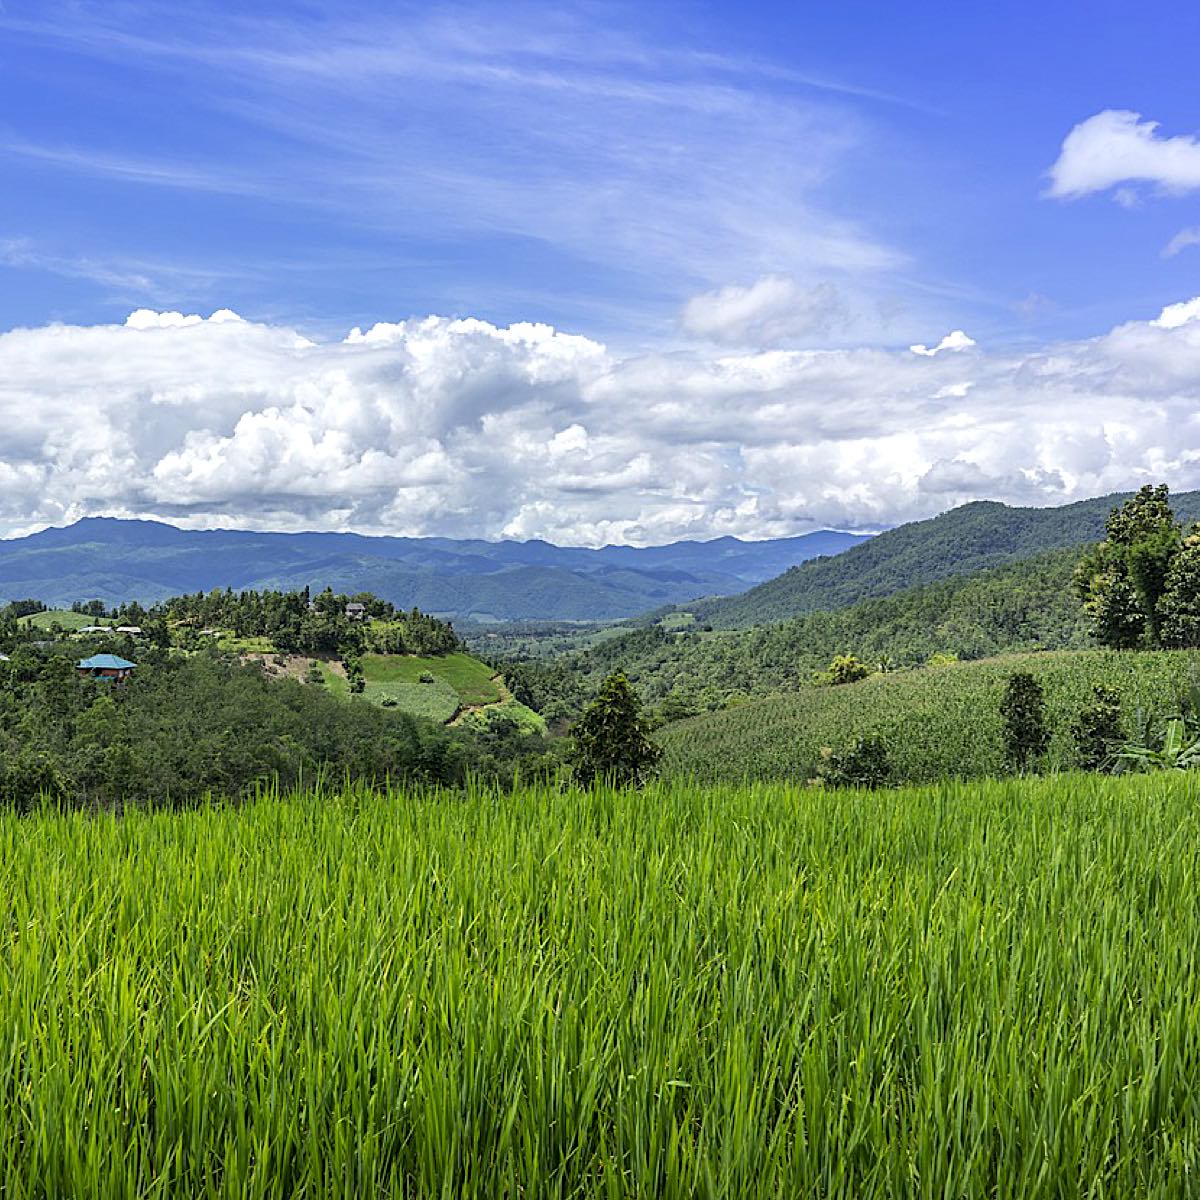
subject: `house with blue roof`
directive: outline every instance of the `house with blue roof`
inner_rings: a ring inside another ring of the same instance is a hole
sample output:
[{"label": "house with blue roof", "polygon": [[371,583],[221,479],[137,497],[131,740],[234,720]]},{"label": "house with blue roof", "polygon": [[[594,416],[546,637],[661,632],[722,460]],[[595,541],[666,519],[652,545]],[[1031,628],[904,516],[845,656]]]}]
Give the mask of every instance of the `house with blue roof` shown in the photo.
[{"label": "house with blue roof", "polygon": [[132,672],[136,668],[136,664],[116,655],[108,654],[99,654],[80,660],[77,666],[77,672],[81,677],[111,680],[115,683],[121,683],[128,679]]}]

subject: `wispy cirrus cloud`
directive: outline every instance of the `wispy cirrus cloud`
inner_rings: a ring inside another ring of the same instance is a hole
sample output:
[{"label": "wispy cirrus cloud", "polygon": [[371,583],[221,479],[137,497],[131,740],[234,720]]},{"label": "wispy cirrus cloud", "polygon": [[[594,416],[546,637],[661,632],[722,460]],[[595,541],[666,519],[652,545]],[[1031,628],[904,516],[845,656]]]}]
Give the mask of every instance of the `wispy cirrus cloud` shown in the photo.
[{"label": "wispy cirrus cloud", "polygon": [[126,6],[81,5],[71,22],[50,21],[29,5],[0,19],[11,34],[159,72],[229,131],[220,149],[187,155],[175,140],[160,153],[130,153],[123,145],[72,145],[13,138],[0,153],[143,186],[228,193],[278,207],[319,207],[360,228],[446,239],[514,239],[539,244],[568,272],[575,263],[621,276],[632,293],[681,296],[752,274],[795,273],[864,277],[896,270],[907,255],[825,201],[826,186],[871,133],[850,99],[892,103],[871,90],[641,38],[605,23],[594,9],[459,6],[454,9],[306,7],[285,21],[206,7]]},{"label": "wispy cirrus cloud", "polygon": [[1200,226],[1193,226],[1179,231],[1170,240],[1161,252],[1163,258],[1172,258],[1185,249],[1191,246],[1200,244]]}]

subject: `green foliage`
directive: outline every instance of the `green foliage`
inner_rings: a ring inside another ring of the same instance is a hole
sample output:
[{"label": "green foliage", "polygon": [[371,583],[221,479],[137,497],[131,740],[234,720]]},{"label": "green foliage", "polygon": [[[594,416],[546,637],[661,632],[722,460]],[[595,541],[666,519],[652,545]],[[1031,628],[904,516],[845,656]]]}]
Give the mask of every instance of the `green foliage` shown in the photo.
[{"label": "green foliage", "polygon": [[[160,620],[172,630],[177,642],[204,629],[221,630],[223,647],[246,652],[281,653],[356,657],[366,650],[400,654],[448,654],[462,646],[451,625],[416,609],[402,613],[391,604],[365,591],[352,596],[335,593],[328,587],[311,600],[308,590],[287,592],[214,590],[169,598],[147,610],[131,605],[117,610],[123,622],[140,614],[137,624]],[[364,604],[368,621],[347,618],[346,607],[352,602]]]},{"label": "green foliage", "polygon": [[47,607],[41,600],[30,598],[13,600],[4,606],[2,611],[4,616],[13,619],[19,619],[42,613]]},{"label": "green foliage", "polygon": [[1028,672],[1016,672],[1007,679],[1000,708],[1006,762],[1016,771],[1023,772],[1033,769],[1048,747],[1050,738],[1044,691],[1040,683]]},{"label": "green foliage", "polygon": [[1110,780],[1080,777],[860,793],[813,789],[656,787],[645,793],[526,788],[512,794],[344,790],[157,815],[0,817],[0,860],[6,896],[0,1095],[0,1171],[6,1197],[595,1197],[1022,1197],[1187,1197],[1195,1192],[1194,1133],[1200,1126],[1200,980],[1193,950],[1200,941],[1200,808],[1193,779],[1161,775]]},{"label": "green foliage", "polygon": [[1189,771],[1200,767],[1200,735],[1190,728],[1182,717],[1174,717],[1167,720],[1159,745],[1131,743],[1123,746],[1118,753],[1119,759],[1138,770],[1147,771]]},{"label": "green foliage", "polygon": [[660,747],[650,740],[648,726],[641,714],[640,699],[623,674],[615,673],[605,680],[599,694],[572,728],[571,763],[577,779],[586,787],[601,782],[612,784],[641,784],[652,773],[661,754]]},{"label": "green foliage", "polygon": [[1200,646],[1200,533],[1193,532],[1184,539],[1170,565],[1159,607],[1160,624],[1159,631],[1163,645],[1170,648]]},{"label": "green foliage", "polygon": [[842,749],[823,746],[816,779],[827,786],[836,787],[876,788],[886,786],[892,780],[892,766],[886,743],[876,735],[858,736]]},{"label": "green foliage", "polygon": [[1122,747],[1125,737],[1120,696],[1112,687],[1097,683],[1093,688],[1091,701],[1079,714],[1072,729],[1077,748],[1079,765],[1083,770],[1110,772],[1119,764],[1118,753]]},{"label": "green foliage", "polygon": [[1100,644],[1115,648],[1200,646],[1200,549],[1195,538],[1184,539],[1170,506],[1167,485],[1146,486],[1109,515],[1106,539],[1085,553],[1075,573],[1075,586],[1091,622],[1093,635]]},{"label": "green foliage", "polygon": [[871,667],[851,654],[840,654],[835,656],[824,671],[815,673],[814,680],[818,685],[837,686],[857,682],[870,676],[873,672]]},{"label": "green foliage", "polygon": [[73,658],[22,650],[0,676],[0,807],[27,808],[43,794],[67,806],[110,807],[189,804],[210,790],[235,798],[274,778],[288,785],[325,771],[370,780],[415,778],[451,783],[464,778],[471,765],[471,746],[463,739],[403,714],[386,714],[370,706],[349,703],[292,679],[270,680],[258,666],[243,666],[214,655],[168,656],[161,651],[144,654],[131,680],[120,688],[76,676]]},{"label": "green foliage", "polygon": [[362,694],[365,689],[365,675],[361,657],[357,655],[349,655],[343,661],[346,676],[348,693],[353,694]]}]

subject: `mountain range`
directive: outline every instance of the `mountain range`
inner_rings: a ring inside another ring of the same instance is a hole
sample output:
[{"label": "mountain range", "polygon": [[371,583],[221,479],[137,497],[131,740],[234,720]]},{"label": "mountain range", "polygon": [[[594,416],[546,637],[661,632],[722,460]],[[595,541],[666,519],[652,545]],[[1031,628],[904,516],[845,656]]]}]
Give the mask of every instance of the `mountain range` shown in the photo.
[{"label": "mountain range", "polygon": [[[816,612],[840,609],[869,599],[891,595],[905,589],[1002,567],[1049,551],[1069,549],[1102,539],[1106,516],[1132,493],[1118,493],[1055,507],[1015,507],[992,501],[971,502],[930,519],[894,527],[837,556],[797,564],[779,576],[736,594],[686,605],[696,618],[715,628],[748,628]],[[1200,491],[1172,494],[1171,504],[1177,518],[1185,524],[1200,520]]]},{"label": "mountain range", "polygon": [[221,530],[185,530],[161,522],[89,517],[70,525],[0,542],[0,602],[30,597],[55,607],[93,598],[111,604],[134,600],[148,603],[181,593],[217,588],[285,590],[331,586],[338,592],[370,591],[396,604],[463,621],[595,621],[619,619],[706,596],[735,594],[815,557],[835,555],[866,540],[864,535],[825,530],[783,539],[745,541],[731,537],[647,547],[611,546],[596,549],[556,546],[544,541],[493,541],[426,537],[374,537],[349,533],[279,533]]}]

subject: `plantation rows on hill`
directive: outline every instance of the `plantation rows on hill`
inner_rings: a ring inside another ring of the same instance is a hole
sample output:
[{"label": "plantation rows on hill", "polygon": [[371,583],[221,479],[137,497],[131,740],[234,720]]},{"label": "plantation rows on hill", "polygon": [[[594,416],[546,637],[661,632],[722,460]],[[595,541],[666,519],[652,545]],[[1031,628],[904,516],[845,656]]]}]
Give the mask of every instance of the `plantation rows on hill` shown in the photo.
[{"label": "plantation rows on hill", "polygon": [[668,787],[648,791],[302,795],[176,814],[0,816],[0,874],[8,901],[5,987],[0,988],[0,1169],[6,1196],[456,1196],[953,1197],[1188,1196],[1200,1113],[1200,979],[1193,962],[1200,931],[1200,794],[1191,778],[1073,778],[874,793]]},{"label": "plantation rows on hill", "polygon": [[1078,764],[1070,726],[1099,683],[1120,693],[1127,736],[1137,736],[1142,719],[1156,719],[1173,710],[1192,684],[1200,681],[1200,651],[1147,652],[1081,651],[1014,656],[880,675],[841,687],[810,687],[799,692],[762,699],[672,724],[660,731],[666,773],[704,780],[779,779],[806,780],[815,776],[823,746],[840,747],[859,735],[879,735],[887,746],[898,779],[913,782],[1005,774],[1000,708],[1004,682],[1015,671],[1029,671],[1044,686],[1053,737],[1042,768],[1068,771]]}]

